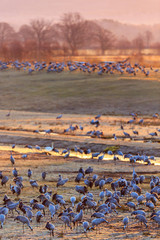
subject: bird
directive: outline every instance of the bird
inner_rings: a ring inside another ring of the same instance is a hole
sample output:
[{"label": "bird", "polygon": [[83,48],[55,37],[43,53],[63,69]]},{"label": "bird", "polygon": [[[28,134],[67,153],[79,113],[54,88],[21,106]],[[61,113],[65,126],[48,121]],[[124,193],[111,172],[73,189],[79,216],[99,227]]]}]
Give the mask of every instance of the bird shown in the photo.
[{"label": "bird", "polygon": [[17,177],[18,176],[18,172],[16,168],[14,168],[12,172],[14,177]]},{"label": "bird", "polygon": [[58,181],[56,187],[59,188],[57,187],[62,186],[67,182],[68,182],[69,179],[67,177],[66,179],[62,179]]},{"label": "bird", "polygon": [[5,215],[4,214],[0,214],[0,215],[1,228],[3,228],[3,226],[5,219]]},{"label": "bird", "polygon": [[10,160],[13,166],[15,164],[15,160],[13,156],[12,157],[12,153],[10,156]]},{"label": "bird", "polygon": [[27,207],[26,214],[26,215],[30,222],[32,222],[33,212],[29,209]]},{"label": "bird", "polygon": [[143,222],[146,228],[149,227],[147,225],[147,221],[144,215],[138,214],[138,216],[137,214],[135,218],[138,219],[142,224]]},{"label": "bird", "polygon": [[83,216],[83,210],[81,209],[79,213],[74,217],[73,222],[74,226],[75,226],[76,222],[78,227],[78,222],[80,222],[82,220]]},{"label": "bird", "polygon": [[28,178],[31,178],[32,174],[32,173],[31,169],[28,169]]},{"label": "bird", "polygon": [[[90,229],[94,229],[95,227],[96,226],[97,226],[105,222],[105,223],[109,223],[108,222],[106,219],[102,218],[97,218],[93,220],[92,219],[91,225],[92,223],[92,227],[90,227]],[[97,232],[97,229],[96,230]]]},{"label": "bird", "polygon": [[21,215],[17,216],[14,220],[15,222],[16,220],[19,221],[23,223],[23,233],[24,231],[24,224],[26,224],[31,230],[32,232],[33,230],[33,229],[30,225],[29,219],[27,217]]},{"label": "bird", "polygon": [[56,119],[61,119],[62,118],[62,114],[61,114],[57,116]]},{"label": "bird", "polygon": [[38,211],[38,213],[37,211],[35,215],[36,219],[36,222],[39,223],[40,223],[41,218],[44,216],[41,212],[42,211]]},{"label": "bird", "polygon": [[125,230],[129,222],[129,218],[127,217],[123,218],[124,229],[123,227],[124,231]]},{"label": "bird", "polygon": [[84,223],[83,221],[83,227],[85,234],[87,231],[88,229],[89,231],[89,224],[86,220]]},{"label": "bird", "polygon": [[45,180],[46,176],[47,173],[44,171],[42,173],[42,179]]},{"label": "bird", "polygon": [[38,182],[37,184],[36,180],[30,180],[30,183],[33,188],[35,187],[38,188]]},{"label": "bird", "polygon": [[52,221],[54,214],[55,216],[56,210],[55,205],[53,204],[49,204],[49,210],[51,214],[51,219]]},{"label": "bird", "polygon": [[7,181],[8,183],[9,177],[7,176],[3,176],[1,182],[2,187],[4,184],[6,186]]},{"label": "bird", "polygon": [[72,196],[70,199],[70,200],[72,204],[72,209],[74,206],[75,201],[76,203],[76,197]]},{"label": "bird", "polygon": [[54,236],[54,234],[55,226],[52,224],[48,222],[47,222],[46,226],[44,227],[50,231],[50,235],[53,236]]},{"label": "bird", "polygon": [[66,229],[66,224],[71,230],[72,228],[70,224],[71,222],[69,217],[64,215],[65,216],[61,216],[61,220],[64,222],[65,226]]}]

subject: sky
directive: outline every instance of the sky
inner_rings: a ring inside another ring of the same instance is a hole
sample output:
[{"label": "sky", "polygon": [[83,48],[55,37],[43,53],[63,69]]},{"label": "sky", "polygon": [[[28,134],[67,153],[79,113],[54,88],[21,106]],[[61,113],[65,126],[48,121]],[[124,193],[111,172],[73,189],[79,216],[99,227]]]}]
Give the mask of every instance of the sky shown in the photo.
[{"label": "sky", "polygon": [[0,0],[0,22],[8,22],[13,26],[17,28],[23,24],[28,24],[32,19],[43,18],[54,22],[59,21],[61,17],[64,13],[73,12],[78,12],[86,19],[111,19],[119,21],[124,23],[139,24],[160,24],[160,0]]}]

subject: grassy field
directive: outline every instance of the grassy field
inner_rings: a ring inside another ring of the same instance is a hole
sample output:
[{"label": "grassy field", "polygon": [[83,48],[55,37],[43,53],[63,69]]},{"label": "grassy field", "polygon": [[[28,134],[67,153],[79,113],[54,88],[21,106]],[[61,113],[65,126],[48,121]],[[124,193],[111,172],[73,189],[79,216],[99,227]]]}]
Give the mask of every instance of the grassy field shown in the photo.
[{"label": "grassy field", "polygon": [[137,111],[143,114],[151,114],[157,111],[160,105],[160,97],[159,90],[160,88],[159,73],[153,73],[147,77],[140,73],[135,76],[131,76],[126,73],[122,75],[118,74],[112,74],[114,75],[106,74],[100,76],[96,73],[91,74],[79,72],[48,73],[44,72],[37,72],[30,75],[28,73],[21,71],[7,70],[0,72],[0,97],[1,109],[25,110],[30,111],[55,112],[67,113],[90,114],[95,114],[99,113],[106,114],[127,114],[132,111]]}]

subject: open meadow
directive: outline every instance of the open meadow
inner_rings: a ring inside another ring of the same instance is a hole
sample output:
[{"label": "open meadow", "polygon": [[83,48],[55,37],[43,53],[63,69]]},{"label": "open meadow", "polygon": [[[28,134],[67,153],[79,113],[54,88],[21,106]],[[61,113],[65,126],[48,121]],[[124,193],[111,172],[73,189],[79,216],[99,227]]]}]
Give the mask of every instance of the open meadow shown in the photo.
[{"label": "open meadow", "polygon": [[[95,72],[91,73],[77,71],[73,72],[65,71],[59,73],[42,71],[30,73],[22,70],[7,69],[0,72],[0,170],[3,176],[10,177],[6,184],[0,187],[0,208],[5,204],[3,200],[5,193],[15,204],[21,199],[24,204],[30,206],[31,199],[36,199],[41,204],[38,196],[43,195],[43,199],[47,199],[45,192],[40,192],[39,187],[45,184],[48,186],[47,192],[52,191],[50,202],[55,206],[60,205],[52,220],[49,207],[45,206],[45,215],[37,224],[35,215],[38,210],[32,209],[34,215],[31,223],[32,231],[25,225],[23,230],[23,224],[13,220],[19,213],[10,211],[0,232],[0,239],[93,239],[160,239],[160,229],[150,215],[160,210],[159,194],[160,184],[158,179],[160,170],[160,120],[159,116],[160,102],[160,73],[153,71],[148,77],[142,72],[130,75],[125,72],[121,74],[117,72],[99,75]],[[66,229],[59,213],[72,206],[70,198],[76,196],[76,201],[72,211],[76,214],[76,205],[81,201],[82,205],[83,217],[79,222],[79,227],[74,227],[72,222],[76,215],[71,216],[71,230],[68,226]],[[92,215],[105,200],[107,210],[102,218],[108,221],[92,230]],[[23,177],[23,187],[20,195],[12,192],[10,184],[15,187],[14,177],[12,171],[16,167],[18,175]],[[131,214],[134,209],[126,205],[129,201],[135,204],[135,208],[144,211],[147,222],[147,227]],[[82,195],[75,190],[76,185],[87,187],[88,193],[93,193],[93,199],[85,194],[85,198],[81,200]],[[78,183],[75,180],[80,168],[85,170],[89,167],[93,168],[93,172],[84,174]],[[55,225],[54,236],[50,236],[49,231],[45,228],[47,221]],[[94,174],[104,182],[104,186],[96,185],[93,178]],[[65,203],[61,203],[60,199],[56,200],[51,198],[55,193],[62,195]],[[154,187],[158,188],[153,192],[151,199],[146,200],[146,192],[150,192]],[[131,192],[137,192],[138,196],[143,196],[141,202],[131,196]],[[69,179],[57,188],[60,173],[63,179]],[[129,223],[124,231],[123,217],[129,217]],[[83,226],[84,221],[88,221],[90,229],[85,232]],[[37,181],[38,187],[33,188],[30,183],[31,179]],[[93,208],[86,204],[86,198],[88,202],[97,203]],[[29,168],[33,171],[30,180],[27,175]],[[101,201],[99,194],[104,191],[106,195]],[[46,172],[46,180],[42,179],[41,172]],[[92,187],[87,186],[87,180],[93,183]],[[154,203],[153,207],[148,207],[147,203]],[[23,215],[18,204],[16,209]],[[135,185],[141,188],[141,192],[137,191]],[[140,176],[145,177],[140,184]],[[112,182],[107,182],[107,178],[111,178]],[[11,162],[11,154],[15,162]],[[121,185],[123,177],[126,181]],[[115,188],[112,183],[118,183]],[[111,191],[112,197],[107,195]],[[95,157],[93,153],[99,153]],[[110,202],[114,199],[114,203]]]}]

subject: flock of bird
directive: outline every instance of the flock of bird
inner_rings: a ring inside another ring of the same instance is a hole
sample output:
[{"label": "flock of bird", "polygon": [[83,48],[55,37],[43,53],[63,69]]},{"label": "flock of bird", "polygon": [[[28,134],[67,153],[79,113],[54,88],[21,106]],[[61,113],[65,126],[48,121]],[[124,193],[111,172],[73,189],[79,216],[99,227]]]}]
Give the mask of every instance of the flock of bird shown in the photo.
[{"label": "flock of bird", "polygon": [[151,66],[149,69],[144,66],[139,65],[141,64],[136,63],[132,65],[128,60],[129,60],[129,58],[125,59],[126,60],[116,62],[114,61],[106,61],[98,63],[98,64],[94,63],[92,64],[88,62],[80,61],[68,61],[67,63],[63,62],[48,62],[50,63],[42,62],[27,62],[29,61],[23,62],[25,61],[21,62],[17,61],[19,60],[6,62],[0,61],[0,70],[4,70],[9,68],[13,68],[13,69],[26,71],[30,74],[34,72],[46,70],[48,73],[53,72],[60,73],[66,70],[70,72],[73,72],[78,70],[87,73],[91,74],[89,73],[97,72],[98,75],[101,75],[105,73],[114,74],[115,72],[118,73],[123,74],[124,72],[135,75],[139,72],[143,73],[146,77],[147,76],[151,75],[149,74],[155,72],[155,73],[159,72],[159,69],[155,69]]},{"label": "flock of bird", "polygon": [[[40,185],[37,181],[32,179],[32,170],[28,169],[27,175],[30,186],[38,197],[31,199],[27,204],[25,199],[21,200],[21,196],[25,190],[25,186],[23,182],[23,178],[15,167],[12,172],[14,185],[10,184],[9,188],[11,193],[16,195],[19,200],[15,203],[6,193],[3,198],[3,205],[0,209],[0,218],[1,228],[5,227],[3,223],[7,224],[10,211],[14,217],[14,220],[22,223],[24,233],[24,224],[32,231],[34,231],[33,224],[34,221],[40,224],[45,223],[45,228],[50,231],[50,236],[53,236],[56,231],[56,224],[57,218],[64,226],[69,228],[71,231],[78,230],[82,233],[86,233],[95,229],[100,231],[100,226],[103,225],[103,228],[106,228],[118,219],[117,223],[120,229],[124,231],[130,228],[130,225],[141,223],[143,228],[149,228],[154,222],[160,227],[160,210],[158,210],[160,190],[160,179],[156,176],[151,176],[148,183],[144,175],[138,175],[133,166],[133,172],[129,179],[122,176],[118,179],[113,179],[112,177],[100,176],[94,173],[93,167],[89,166],[85,171],[83,167],[80,167],[75,176],[74,180],[77,185],[74,188],[76,193],[70,195],[70,199],[66,201],[65,199],[65,195],[58,194],[58,189],[61,188],[68,190],[67,185],[71,178],[64,178],[60,173],[57,179],[55,188],[50,189],[46,183],[48,176],[44,170],[41,174],[44,185]],[[1,186],[5,185],[6,192],[9,192],[6,185],[9,179],[2,171],[0,172]],[[120,221],[117,216],[122,214],[122,211],[126,216]],[[10,159],[12,164],[15,164],[12,155]],[[142,188],[143,184],[150,184],[146,188]]]},{"label": "flock of bird", "polygon": [[[64,235],[66,231],[83,233],[87,234],[95,229],[100,231],[101,226],[106,229],[116,223],[120,231],[129,231],[131,225],[137,226],[137,223],[141,223],[144,229],[148,229],[154,222],[160,226],[160,210],[158,210],[160,190],[160,179],[156,176],[151,176],[149,182],[144,175],[138,175],[135,170],[135,162],[142,161],[150,165],[152,160],[156,160],[154,156],[124,154],[119,150],[113,153],[110,149],[106,153],[116,161],[121,157],[128,158],[133,167],[133,171],[132,175],[127,177],[123,176],[117,179],[96,174],[91,166],[85,169],[81,166],[74,177],[74,183],[71,177],[63,178],[62,174],[59,175],[54,186],[50,188],[47,184],[49,177],[46,171],[42,171],[41,176],[42,186],[38,181],[33,178],[34,169],[29,168],[25,176],[21,176],[17,167],[16,158],[13,154],[17,144],[13,144],[10,156],[10,162],[13,168],[12,173],[13,179],[6,175],[4,171],[0,171],[1,184],[6,193],[3,198],[2,208],[0,206],[0,218],[1,228],[5,227],[9,221],[14,215],[14,220],[21,223],[24,231],[25,224],[33,233],[35,228],[35,223],[46,228],[52,238],[59,229],[59,224],[62,223],[68,230],[63,229]],[[71,149],[58,149],[53,146],[42,149],[36,144],[35,149],[47,153],[56,152],[60,157],[69,158]],[[99,162],[104,160],[105,152],[92,152],[91,149],[83,149],[75,146],[73,151],[87,156],[89,154]],[[26,178],[36,197],[26,201],[23,195],[26,185]],[[100,121],[101,115],[98,115],[90,121],[90,125],[100,125]],[[65,192],[69,193],[69,188],[72,184],[72,191],[68,200],[66,197]],[[137,121],[137,114],[132,114],[133,121]],[[26,145],[26,147],[34,151],[34,147],[30,145]],[[13,200],[11,194],[16,195],[17,201]],[[22,159],[27,159],[27,154],[23,154]],[[59,187],[64,194],[58,194]],[[62,114],[57,116],[57,119],[62,119]],[[143,124],[144,121],[139,120],[137,124]],[[154,114],[153,118],[158,118],[158,114]],[[134,123],[129,121],[128,125]],[[124,130],[123,126],[120,127]],[[13,184],[10,183],[13,180]]]}]

